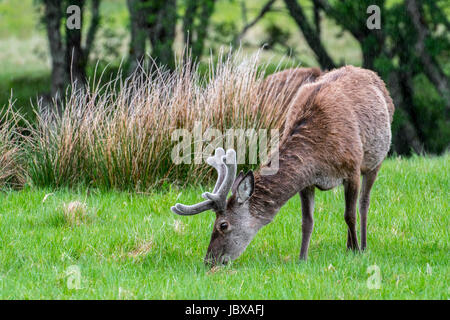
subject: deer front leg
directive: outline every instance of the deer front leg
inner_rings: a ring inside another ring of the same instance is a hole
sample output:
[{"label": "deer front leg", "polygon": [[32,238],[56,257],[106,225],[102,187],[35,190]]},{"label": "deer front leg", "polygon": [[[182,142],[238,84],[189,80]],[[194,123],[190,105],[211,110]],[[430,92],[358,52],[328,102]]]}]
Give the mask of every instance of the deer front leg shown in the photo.
[{"label": "deer front leg", "polygon": [[313,216],[314,206],[314,202],[315,188],[314,186],[310,186],[301,191],[300,192],[301,203],[302,209],[302,240],[300,256],[300,260],[307,260],[308,251],[310,240],[311,235],[313,230],[314,222]]},{"label": "deer front leg", "polygon": [[347,248],[356,251],[360,250],[359,249],[356,230],[356,217],[357,203],[359,187],[360,180],[359,174],[347,179],[344,183],[345,201],[345,213],[344,217],[348,227],[347,244]]}]

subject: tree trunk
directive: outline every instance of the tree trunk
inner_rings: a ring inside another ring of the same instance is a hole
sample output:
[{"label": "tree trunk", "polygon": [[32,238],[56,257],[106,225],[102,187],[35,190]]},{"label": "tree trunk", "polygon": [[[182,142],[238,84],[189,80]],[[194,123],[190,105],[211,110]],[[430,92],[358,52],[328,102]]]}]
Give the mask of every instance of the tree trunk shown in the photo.
[{"label": "tree trunk", "polygon": [[66,24],[66,62],[67,74],[69,75],[72,85],[83,86],[86,82],[86,75],[85,70],[87,61],[83,50],[81,41],[82,37],[82,20],[83,15],[82,13],[85,1],[83,0],[72,0],[70,5],[76,5],[80,7],[81,11],[81,29],[69,29]]},{"label": "tree trunk", "polygon": [[316,32],[320,38],[321,32],[321,24],[320,9],[319,5],[314,1],[313,2],[314,23]]},{"label": "tree trunk", "polygon": [[142,1],[138,0],[127,0],[130,16],[131,39],[129,51],[129,62],[130,60],[129,73],[133,73],[140,64],[141,66],[145,59],[145,51],[147,34],[146,25],[146,17],[148,13],[146,9],[142,4]]},{"label": "tree trunk", "polygon": [[192,54],[194,59],[199,60],[203,53],[205,39],[208,31],[208,27],[210,19],[214,9],[215,0],[202,0],[200,9],[199,18],[199,23],[196,29],[196,37],[195,42],[192,43]]},{"label": "tree trunk", "polygon": [[100,0],[91,0],[91,14],[92,16],[89,29],[87,35],[85,44],[84,49],[84,55],[87,62],[89,58],[89,57],[95,37],[100,21],[100,14],[99,10]]},{"label": "tree trunk", "polygon": [[193,35],[195,27],[194,28],[194,23],[199,1],[195,0],[186,0],[186,8],[183,19],[183,28],[184,42],[186,45],[190,45],[193,40]]},{"label": "tree trunk", "polygon": [[258,15],[249,23],[246,23],[239,35],[234,39],[234,46],[237,46],[240,42],[244,36],[247,31],[251,28],[259,21],[264,17],[266,13],[267,13],[271,10],[273,3],[274,5],[275,0],[269,0],[262,8]]},{"label": "tree trunk", "polygon": [[302,8],[298,3],[297,0],[284,0],[290,14],[297,24],[301,30],[307,42],[310,47],[314,52],[319,63],[323,69],[332,69],[336,67],[336,66],[331,58],[328,54],[321,42],[320,37],[314,29],[307,20]]},{"label": "tree trunk", "polygon": [[150,9],[150,16],[147,17],[148,29],[148,34],[152,47],[152,57],[157,65],[163,65],[171,69],[173,69],[175,65],[174,55],[172,46],[174,41],[175,35],[176,19],[177,15],[176,10],[176,0],[155,0],[151,1],[147,1]]},{"label": "tree trunk", "polygon": [[[362,67],[368,69],[375,70],[375,60],[381,55],[382,51],[385,46],[385,37],[377,30],[372,30],[373,33],[365,36],[359,39],[357,39],[360,44],[363,57]],[[375,34],[378,33],[378,35]]]},{"label": "tree trunk", "polygon": [[60,0],[44,0],[45,8],[45,21],[52,63],[51,82],[51,93],[52,97],[59,98],[64,94],[66,80],[65,59],[65,49],[64,51],[60,30],[62,15],[62,10]]},{"label": "tree trunk", "polygon": [[398,72],[394,71],[389,74],[387,82],[391,96],[397,109],[400,109],[405,112],[406,117],[397,129],[392,138],[392,142],[393,148],[397,154],[409,154],[411,150],[419,154],[423,152],[423,142],[418,135],[416,127],[411,122],[410,111],[412,100],[412,96],[408,95],[408,91],[401,87],[401,77]]}]

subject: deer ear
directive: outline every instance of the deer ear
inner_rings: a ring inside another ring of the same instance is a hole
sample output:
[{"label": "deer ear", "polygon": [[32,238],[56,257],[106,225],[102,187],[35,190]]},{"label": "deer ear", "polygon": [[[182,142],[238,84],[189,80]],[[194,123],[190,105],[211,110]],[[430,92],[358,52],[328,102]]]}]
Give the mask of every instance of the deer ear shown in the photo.
[{"label": "deer ear", "polygon": [[237,187],[236,194],[238,203],[243,203],[249,199],[253,193],[254,189],[254,178],[253,171],[250,170],[241,180],[238,184]]},{"label": "deer ear", "polygon": [[237,190],[237,188],[239,184],[242,180],[244,178],[244,174],[243,171],[240,171],[238,175],[235,179],[231,189],[232,193],[232,194],[236,194]]}]

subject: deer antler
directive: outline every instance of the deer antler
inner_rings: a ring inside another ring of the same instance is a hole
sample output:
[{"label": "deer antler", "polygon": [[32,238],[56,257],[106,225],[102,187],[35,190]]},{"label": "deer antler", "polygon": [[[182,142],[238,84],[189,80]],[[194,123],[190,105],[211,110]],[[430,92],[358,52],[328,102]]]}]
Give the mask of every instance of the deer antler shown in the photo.
[{"label": "deer antler", "polygon": [[208,158],[207,163],[215,168],[218,173],[218,178],[212,193],[208,192],[203,193],[201,196],[207,200],[193,205],[185,205],[178,203],[170,209],[178,215],[194,215],[210,209],[217,211],[221,211],[225,209],[227,196],[235,179],[237,167],[235,150],[231,149],[227,150],[226,155],[224,149],[218,147],[215,151],[215,155]]}]

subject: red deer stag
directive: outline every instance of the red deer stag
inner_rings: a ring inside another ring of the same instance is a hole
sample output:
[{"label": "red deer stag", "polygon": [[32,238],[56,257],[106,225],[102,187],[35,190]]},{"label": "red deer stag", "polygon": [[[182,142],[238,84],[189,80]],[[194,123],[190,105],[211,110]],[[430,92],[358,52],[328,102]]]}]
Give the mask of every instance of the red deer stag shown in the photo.
[{"label": "red deer stag", "polygon": [[[296,193],[300,194],[302,210],[302,240],[300,258],[306,260],[311,234],[313,230],[314,191],[316,187],[322,190],[329,190],[343,183],[345,195],[345,221],[348,227],[347,248],[357,251],[359,248],[356,230],[356,210],[361,174],[363,177],[359,205],[361,225],[361,250],[366,248],[367,215],[371,189],[381,165],[389,150],[391,139],[391,125],[394,109],[392,101],[383,81],[372,71],[350,66],[346,66],[326,73],[317,78],[315,82],[301,86],[289,107],[278,152],[279,166],[277,173],[270,175],[261,175],[261,169],[254,174],[250,170],[245,176],[242,172],[235,178],[236,162],[234,150],[217,149],[214,157],[210,157],[207,162],[218,170],[218,179],[212,193],[203,193],[205,201],[191,206],[177,204],[171,208],[174,213],[181,215],[193,215],[211,209],[217,214],[205,260],[209,264],[224,264],[240,256],[260,228],[272,221],[279,210]],[[227,201],[227,196],[230,190],[232,194]],[[270,166],[270,160],[265,166]]]},{"label": "red deer stag", "polygon": [[[313,82],[320,76],[321,72],[319,68],[296,68],[292,69],[288,69],[271,74],[263,81],[258,89],[258,93],[261,97],[260,101],[266,102],[255,107],[261,112],[267,112],[270,114],[274,112],[280,116],[279,128],[280,132],[283,132],[284,124],[284,119],[288,110],[289,105],[299,89],[302,85]],[[270,103],[277,100],[278,110],[274,110],[273,105]]]},{"label": "red deer stag", "polygon": [[287,107],[290,103],[301,86],[308,83],[314,82],[321,74],[320,68],[295,68],[293,69],[288,69],[269,75],[263,82],[258,91],[260,95],[263,95],[263,99],[273,94],[277,95],[284,100],[282,105]]}]

